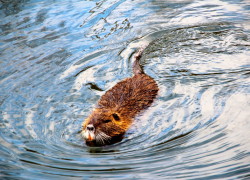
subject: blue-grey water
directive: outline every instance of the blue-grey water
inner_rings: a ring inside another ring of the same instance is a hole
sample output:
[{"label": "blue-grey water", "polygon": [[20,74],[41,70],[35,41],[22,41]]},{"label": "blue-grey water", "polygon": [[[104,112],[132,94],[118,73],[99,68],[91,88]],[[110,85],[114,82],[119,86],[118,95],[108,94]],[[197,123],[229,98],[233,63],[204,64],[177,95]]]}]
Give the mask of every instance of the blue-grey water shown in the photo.
[{"label": "blue-grey water", "polygon": [[[1,0],[0,5],[0,179],[250,179],[250,2],[246,0],[158,0],[154,1],[136,0],[77,0],[67,1],[57,0],[51,1],[33,0],[13,1]],[[83,121],[91,112],[102,95],[119,81],[132,76],[131,57],[137,49],[145,43],[149,43],[140,63],[145,73],[154,78],[160,89],[159,95],[152,106],[137,118],[123,140],[119,143],[101,148],[91,148],[85,145],[79,133]]]}]

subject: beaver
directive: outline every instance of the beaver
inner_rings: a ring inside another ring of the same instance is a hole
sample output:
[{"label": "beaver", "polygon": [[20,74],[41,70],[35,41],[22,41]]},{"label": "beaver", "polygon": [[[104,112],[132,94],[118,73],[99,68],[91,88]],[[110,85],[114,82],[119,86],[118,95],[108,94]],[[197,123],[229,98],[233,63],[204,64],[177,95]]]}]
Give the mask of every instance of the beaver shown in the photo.
[{"label": "beaver", "polygon": [[139,64],[139,61],[146,46],[142,46],[139,50],[134,56],[132,61],[133,65],[133,77],[125,79],[118,83],[110,89],[102,96],[98,102],[97,107],[93,111],[91,115],[83,122],[82,135],[86,142],[86,145],[91,146],[101,146],[113,144],[122,140],[123,136],[131,125],[134,119],[139,113],[147,108],[151,105],[153,101],[156,97],[159,89],[155,81],[150,77],[143,72]]}]

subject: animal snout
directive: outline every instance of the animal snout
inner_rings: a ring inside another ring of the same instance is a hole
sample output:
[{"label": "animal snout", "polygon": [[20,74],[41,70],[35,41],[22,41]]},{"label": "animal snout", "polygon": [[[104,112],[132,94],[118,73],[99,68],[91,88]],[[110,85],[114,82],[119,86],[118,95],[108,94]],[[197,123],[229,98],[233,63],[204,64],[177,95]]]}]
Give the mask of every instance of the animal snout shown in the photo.
[{"label": "animal snout", "polygon": [[94,126],[92,124],[88,124],[90,125],[86,125],[88,126],[86,127],[88,131],[94,131]]}]

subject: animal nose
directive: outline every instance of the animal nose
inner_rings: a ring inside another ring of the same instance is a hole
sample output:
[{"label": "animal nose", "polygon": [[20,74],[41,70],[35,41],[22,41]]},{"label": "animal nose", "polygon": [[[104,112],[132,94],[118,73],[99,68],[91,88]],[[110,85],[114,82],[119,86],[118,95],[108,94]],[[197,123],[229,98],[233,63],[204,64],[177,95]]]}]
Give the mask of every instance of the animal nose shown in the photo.
[{"label": "animal nose", "polygon": [[87,125],[87,130],[90,131],[94,131],[94,126],[92,124],[88,124],[90,125]]}]

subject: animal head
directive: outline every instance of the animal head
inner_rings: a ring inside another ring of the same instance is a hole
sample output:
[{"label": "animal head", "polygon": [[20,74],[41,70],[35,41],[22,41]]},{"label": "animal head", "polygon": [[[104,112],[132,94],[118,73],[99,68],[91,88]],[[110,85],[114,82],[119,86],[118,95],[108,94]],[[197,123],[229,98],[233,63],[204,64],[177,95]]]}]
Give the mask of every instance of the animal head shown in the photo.
[{"label": "animal head", "polygon": [[90,146],[101,146],[115,143],[116,142],[120,141],[130,125],[130,120],[128,119],[118,112],[117,112],[110,110],[100,109],[96,108],[92,113],[85,121],[83,126],[82,135],[85,140],[86,140],[86,144]]}]

